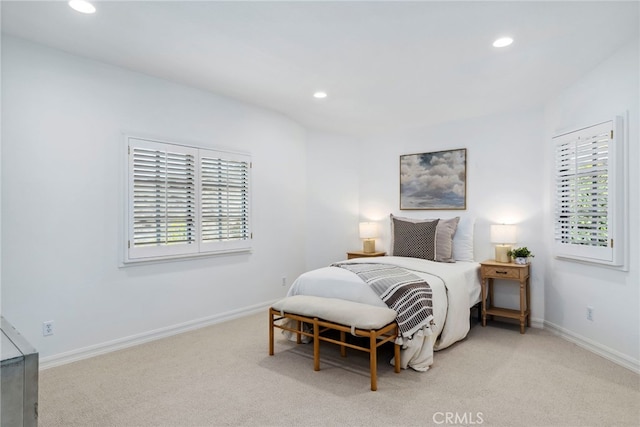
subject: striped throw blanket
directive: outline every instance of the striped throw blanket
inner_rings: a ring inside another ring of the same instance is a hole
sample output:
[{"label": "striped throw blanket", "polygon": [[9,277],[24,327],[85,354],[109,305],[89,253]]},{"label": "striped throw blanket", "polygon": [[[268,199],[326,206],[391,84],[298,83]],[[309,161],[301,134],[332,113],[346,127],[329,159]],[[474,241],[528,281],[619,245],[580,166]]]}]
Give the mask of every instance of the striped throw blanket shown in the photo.
[{"label": "striped throw blanket", "polygon": [[388,307],[396,311],[400,335],[404,338],[411,339],[418,330],[425,329],[426,335],[430,334],[430,326],[433,325],[432,291],[428,283],[423,279],[406,269],[392,265],[367,263],[334,263],[332,266],[346,269],[356,274],[373,289],[380,298],[386,303]]}]

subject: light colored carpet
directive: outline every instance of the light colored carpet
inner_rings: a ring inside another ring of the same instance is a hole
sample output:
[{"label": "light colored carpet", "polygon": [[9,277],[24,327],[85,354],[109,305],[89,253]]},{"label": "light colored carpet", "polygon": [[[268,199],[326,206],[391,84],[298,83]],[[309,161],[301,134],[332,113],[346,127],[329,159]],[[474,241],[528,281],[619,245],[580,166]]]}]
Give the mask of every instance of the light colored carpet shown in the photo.
[{"label": "light colored carpet", "polygon": [[406,369],[397,375],[386,361],[392,356],[392,348],[381,348],[377,392],[369,391],[368,354],[351,350],[346,359],[340,357],[338,347],[325,343],[321,351],[321,371],[313,372],[312,346],[285,341],[278,330],[274,356],[267,356],[268,316],[265,312],[86,360],[42,371],[40,377],[39,426],[416,426],[439,425],[532,426],[640,426],[640,380],[638,375],[543,330],[528,329],[526,335],[519,335],[517,326],[493,322],[484,328],[474,323],[467,339],[435,355],[435,363],[429,371],[421,373]]}]

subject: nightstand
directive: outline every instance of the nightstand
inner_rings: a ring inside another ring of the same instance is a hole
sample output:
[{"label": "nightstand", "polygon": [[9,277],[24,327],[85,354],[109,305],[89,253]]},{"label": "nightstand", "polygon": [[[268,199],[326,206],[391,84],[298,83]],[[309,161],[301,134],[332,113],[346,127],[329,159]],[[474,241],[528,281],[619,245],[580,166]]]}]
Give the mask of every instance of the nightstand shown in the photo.
[{"label": "nightstand", "polygon": [[359,258],[368,257],[376,257],[385,256],[387,252],[374,252],[368,253],[360,251],[350,251],[352,252],[347,252],[347,259]]},{"label": "nightstand", "polygon": [[[525,324],[530,327],[530,263],[523,265],[508,263],[503,263],[491,260],[488,260],[481,263],[482,295],[482,326],[486,326],[486,319],[487,315],[493,315],[501,317],[516,319],[520,321],[520,333],[525,334]],[[520,289],[520,305],[519,310],[507,309],[494,306],[493,279],[498,279],[507,280],[519,283]]]}]

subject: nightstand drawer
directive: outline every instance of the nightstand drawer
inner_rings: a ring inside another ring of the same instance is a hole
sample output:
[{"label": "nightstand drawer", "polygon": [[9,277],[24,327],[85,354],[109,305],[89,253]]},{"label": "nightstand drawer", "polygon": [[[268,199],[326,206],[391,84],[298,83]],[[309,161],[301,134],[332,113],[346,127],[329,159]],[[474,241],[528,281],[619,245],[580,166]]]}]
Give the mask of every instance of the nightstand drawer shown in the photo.
[{"label": "nightstand drawer", "polygon": [[376,257],[385,256],[387,252],[380,251],[382,252],[370,252],[370,253],[359,251],[353,251],[351,252],[347,252],[347,259],[359,258],[366,257]]},{"label": "nightstand drawer", "polygon": [[499,278],[512,279],[521,279],[521,273],[524,273],[524,270],[519,268],[515,268],[508,266],[503,267],[495,266],[482,266],[482,273],[481,271],[483,277]]}]

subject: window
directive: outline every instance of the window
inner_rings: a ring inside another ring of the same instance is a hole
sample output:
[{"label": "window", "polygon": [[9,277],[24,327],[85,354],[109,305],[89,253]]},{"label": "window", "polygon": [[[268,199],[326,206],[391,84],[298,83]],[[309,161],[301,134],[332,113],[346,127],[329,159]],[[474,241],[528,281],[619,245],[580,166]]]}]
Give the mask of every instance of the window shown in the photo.
[{"label": "window", "polygon": [[127,137],[127,227],[125,263],[251,250],[250,211],[250,157],[245,154],[204,149],[132,137]]},{"label": "window", "polygon": [[623,143],[621,119],[617,119],[554,137],[555,147],[555,254],[559,257],[616,266],[623,266],[624,230],[624,197]]}]

